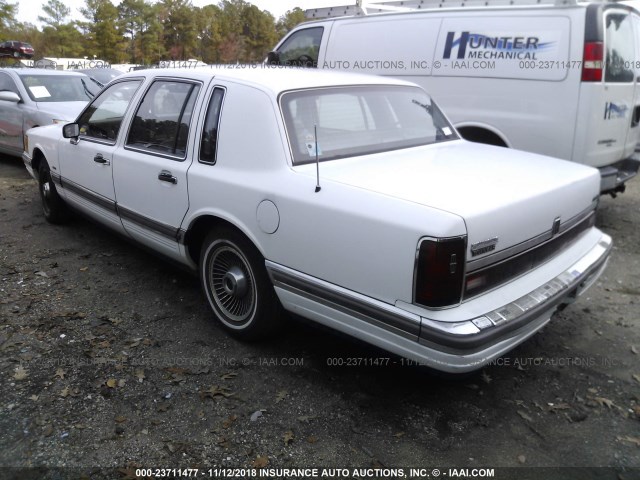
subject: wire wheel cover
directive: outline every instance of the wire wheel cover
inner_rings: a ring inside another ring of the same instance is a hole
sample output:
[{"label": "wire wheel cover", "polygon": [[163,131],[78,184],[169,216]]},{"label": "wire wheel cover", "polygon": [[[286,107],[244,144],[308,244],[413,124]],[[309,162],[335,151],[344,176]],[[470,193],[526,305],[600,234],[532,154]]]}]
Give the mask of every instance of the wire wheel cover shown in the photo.
[{"label": "wire wheel cover", "polygon": [[245,257],[235,248],[226,245],[215,249],[210,260],[209,281],[213,298],[218,308],[228,321],[238,323],[248,320],[253,314],[256,304],[256,288],[253,273]]}]

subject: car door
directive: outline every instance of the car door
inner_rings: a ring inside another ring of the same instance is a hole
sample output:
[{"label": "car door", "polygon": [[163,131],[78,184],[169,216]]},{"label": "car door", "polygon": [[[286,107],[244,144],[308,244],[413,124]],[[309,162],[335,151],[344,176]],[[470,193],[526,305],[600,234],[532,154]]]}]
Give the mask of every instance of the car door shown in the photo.
[{"label": "car door", "polygon": [[80,134],[78,138],[62,141],[60,145],[59,157],[60,177],[65,196],[70,203],[96,219],[118,230],[123,228],[116,210],[115,195],[112,170],[113,154],[122,122],[131,100],[143,80],[136,78],[118,82],[110,86],[91,102],[78,119]]},{"label": "car door", "polygon": [[[18,154],[22,152],[23,148],[23,122],[24,116],[22,104],[12,101],[0,100],[0,148],[5,151]],[[0,71],[0,91],[8,91],[20,95],[19,91],[13,79],[6,73]]]},{"label": "car door", "polygon": [[202,86],[200,82],[171,78],[157,78],[146,91],[132,119],[124,146],[116,151],[114,158],[114,182],[119,214],[126,232],[140,242],[173,258],[180,259],[178,236],[180,226],[189,206],[187,183],[187,172],[191,164],[193,152],[192,130],[191,126],[197,98]]}]

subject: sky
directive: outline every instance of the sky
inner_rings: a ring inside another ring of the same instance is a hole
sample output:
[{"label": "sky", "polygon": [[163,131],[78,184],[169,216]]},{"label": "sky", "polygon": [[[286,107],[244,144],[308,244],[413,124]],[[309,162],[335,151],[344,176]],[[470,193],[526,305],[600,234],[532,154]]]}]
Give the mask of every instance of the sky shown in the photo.
[{"label": "sky", "polygon": [[[267,10],[277,19],[287,11],[297,7],[304,9],[328,6],[346,5],[351,3],[355,5],[356,0],[246,0],[262,10]],[[10,1],[10,3],[18,3],[19,7],[17,20],[21,22],[28,22],[40,26],[37,17],[43,15],[41,5],[46,4],[46,0],[22,0],[18,2]],[[78,9],[85,5],[85,0],[67,0],[63,2],[70,8],[72,19],[77,20],[84,20]],[[192,0],[192,5],[200,7],[209,4],[215,4],[220,3],[216,0]],[[117,0],[111,0],[116,5],[120,2]]]}]

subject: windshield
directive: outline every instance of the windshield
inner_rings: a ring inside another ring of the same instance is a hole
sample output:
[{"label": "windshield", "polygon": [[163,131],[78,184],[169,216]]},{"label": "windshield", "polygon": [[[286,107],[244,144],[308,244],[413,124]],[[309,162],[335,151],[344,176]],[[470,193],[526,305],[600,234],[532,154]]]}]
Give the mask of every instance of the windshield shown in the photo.
[{"label": "windshield", "polygon": [[331,160],[431,144],[458,138],[454,130],[428,95],[418,87],[390,86],[362,86],[358,87],[340,87],[289,92],[281,96],[281,105],[295,164],[302,164],[316,161],[316,153],[319,161]]},{"label": "windshield", "polygon": [[82,101],[88,102],[100,91],[100,87],[87,76],[67,75],[21,75],[21,79],[31,99],[37,102],[59,102]]}]

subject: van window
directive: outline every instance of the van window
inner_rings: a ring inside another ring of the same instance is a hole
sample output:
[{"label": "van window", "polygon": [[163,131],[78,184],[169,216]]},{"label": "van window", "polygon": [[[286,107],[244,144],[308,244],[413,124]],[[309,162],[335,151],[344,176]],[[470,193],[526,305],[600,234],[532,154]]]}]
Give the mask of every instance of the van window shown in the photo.
[{"label": "van window", "polygon": [[319,52],[323,31],[323,27],[316,27],[312,28],[304,29],[295,32],[286,40],[278,50],[278,59],[271,62],[281,65],[285,65],[311,67],[317,67]]},{"label": "van window", "polygon": [[387,85],[370,87],[343,87],[308,90],[286,93],[281,98],[281,105],[295,165],[314,162],[317,156],[319,161],[331,160],[431,144],[458,138],[456,133],[427,94],[419,88]]},{"label": "van window", "polygon": [[606,17],[606,37],[605,82],[619,83],[626,82],[632,82],[634,78],[632,67],[635,58],[634,49],[635,39],[631,16],[625,13],[609,13]]}]

